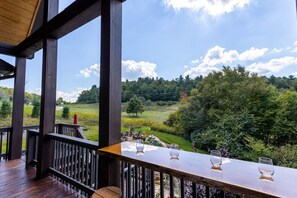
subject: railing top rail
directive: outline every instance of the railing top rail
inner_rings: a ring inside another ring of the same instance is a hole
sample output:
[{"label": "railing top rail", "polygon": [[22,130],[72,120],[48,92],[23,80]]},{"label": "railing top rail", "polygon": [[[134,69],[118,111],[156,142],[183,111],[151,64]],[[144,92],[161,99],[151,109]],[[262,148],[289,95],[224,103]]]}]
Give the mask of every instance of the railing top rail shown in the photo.
[{"label": "railing top rail", "polygon": [[53,133],[49,133],[45,135],[47,136],[45,137],[50,138],[54,140],[61,141],[71,144],[72,144],[83,147],[90,149],[97,150],[99,147],[99,143],[97,142],[92,141],[84,139],[68,136],[60,134]]},{"label": "railing top rail", "polygon": [[73,124],[61,123],[57,123],[54,125],[61,125],[71,127],[78,127],[81,125]]},{"label": "railing top rail", "polygon": [[189,152],[184,151],[180,151],[179,160],[170,160],[170,150],[166,148],[157,147],[149,145],[145,145],[143,155],[136,155],[136,145],[132,142],[124,142],[100,149],[97,151],[101,155],[111,157],[150,169],[158,171],[200,184],[231,192],[242,196],[253,197],[295,197],[297,194],[297,169],[274,166],[275,172],[273,177],[274,181],[260,180],[260,174],[258,170],[258,164],[251,162],[226,158],[223,158],[222,171],[219,171],[211,169],[210,156],[208,155]]},{"label": "railing top rail", "polygon": [[12,127],[0,127],[0,132],[10,132],[12,129]]},{"label": "railing top rail", "polygon": [[34,129],[39,128],[39,125],[31,125],[27,126],[23,126],[23,130]]}]

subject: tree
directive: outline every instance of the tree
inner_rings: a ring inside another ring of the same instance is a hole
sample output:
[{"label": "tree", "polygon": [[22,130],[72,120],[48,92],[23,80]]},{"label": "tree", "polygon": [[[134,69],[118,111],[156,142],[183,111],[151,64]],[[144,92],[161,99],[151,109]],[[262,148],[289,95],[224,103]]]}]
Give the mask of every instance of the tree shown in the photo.
[{"label": "tree", "polygon": [[70,118],[69,117],[70,111],[69,107],[65,106],[66,107],[63,107],[62,117],[66,119]]},{"label": "tree", "polygon": [[136,117],[138,116],[138,113],[142,113],[144,110],[144,108],[141,102],[138,98],[138,97],[134,95],[128,102],[128,103],[126,111],[129,114],[133,113],[137,116]]},{"label": "tree", "polygon": [[2,102],[2,105],[0,111],[0,116],[3,118],[5,118],[9,116],[10,114],[11,116],[11,110],[12,110],[10,101],[6,99],[5,98]]},{"label": "tree", "polygon": [[57,100],[57,104],[59,105],[63,105],[65,103],[62,97],[59,97]]},{"label": "tree", "polygon": [[[267,79],[248,72],[242,67],[233,68],[226,67],[220,72],[215,72],[211,73],[198,84],[196,89],[193,89],[190,96],[186,98],[186,102],[180,107],[175,115],[174,119],[168,120],[168,122],[175,127],[177,131],[182,132],[187,139],[192,139],[196,145],[203,144],[210,141],[213,144],[207,144],[204,149],[215,143],[216,147],[222,147],[230,149],[231,156],[236,157],[240,156],[243,151],[247,149],[244,137],[248,135],[261,140],[267,145],[272,139],[273,130],[275,123],[275,117],[278,106],[276,100],[278,93],[275,87],[267,83]],[[207,136],[211,135],[215,142]]]},{"label": "tree", "polygon": [[40,101],[38,99],[34,99],[32,103],[33,103],[33,107],[31,115],[32,118],[38,118],[40,114]]}]

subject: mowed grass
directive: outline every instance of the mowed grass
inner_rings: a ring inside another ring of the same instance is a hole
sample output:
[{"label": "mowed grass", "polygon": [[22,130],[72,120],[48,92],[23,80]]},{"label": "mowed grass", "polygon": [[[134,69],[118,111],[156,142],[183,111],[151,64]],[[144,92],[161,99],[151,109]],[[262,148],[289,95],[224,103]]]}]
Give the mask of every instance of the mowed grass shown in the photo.
[{"label": "mowed grass", "polygon": [[[162,141],[168,144],[178,144],[180,149],[187,151],[189,151],[194,152],[191,142],[184,139],[184,138],[177,136],[169,134],[156,131],[148,131],[147,134],[156,136],[157,137]],[[196,152],[200,153],[204,153],[206,154],[208,153],[202,150],[196,149]]]},{"label": "mowed grass", "polygon": [[[56,116],[56,123],[73,123],[73,115],[76,114],[78,115],[78,124],[86,128],[85,134],[87,138],[94,141],[98,141],[99,137],[98,136],[98,122],[99,118],[98,114],[99,110],[99,103],[94,104],[70,104],[64,105],[70,108],[70,119],[64,119],[61,117],[62,111],[57,109]],[[153,103],[150,107],[145,107],[145,111],[138,116],[141,118],[152,121],[162,123],[167,119],[169,115],[177,110],[179,106],[178,104],[167,106],[160,106],[155,103]],[[182,150],[189,151],[193,151],[192,146],[190,142],[181,137],[157,131],[150,130],[150,127],[144,126],[139,128],[135,128],[135,132],[139,131],[148,135],[154,135],[158,137],[162,141],[168,144],[174,143],[179,145]],[[25,106],[24,113],[24,125],[39,125],[39,119],[35,118],[31,118],[32,106]],[[134,120],[135,117],[126,113],[127,112],[122,112],[122,118],[130,118]],[[130,130],[128,127],[122,127],[121,132],[123,133]],[[11,118],[7,118],[6,123],[10,125]],[[205,151],[200,150],[196,150],[196,152],[205,153]],[[25,147],[25,142],[23,142],[23,150]],[[0,126],[3,125],[4,122],[0,122]],[[124,106],[127,104],[121,104]]]}]

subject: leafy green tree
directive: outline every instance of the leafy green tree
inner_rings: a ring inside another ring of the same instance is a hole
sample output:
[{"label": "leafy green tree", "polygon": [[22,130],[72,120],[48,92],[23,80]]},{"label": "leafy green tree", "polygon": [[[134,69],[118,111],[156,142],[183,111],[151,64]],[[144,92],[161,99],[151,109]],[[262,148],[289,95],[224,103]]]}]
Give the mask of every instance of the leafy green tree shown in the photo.
[{"label": "leafy green tree", "polygon": [[0,111],[0,115],[2,118],[6,118],[11,115],[12,108],[11,105],[10,101],[6,99],[2,100],[2,105]]},{"label": "leafy green tree", "polygon": [[33,107],[31,115],[32,118],[38,118],[40,114],[40,101],[38,99],[34,99],[32,103]]},{"label": "leafy green tree", "polygon": [[[262,140],[267,144],[272,139],[276,113],[277,109],[277,104],[276,99],[278,95],[277,90],[273,86],[268,84],[266,78],[257,76],[256,74],[251,74],[242,67],[234,68],[226,67],[220,72],[215,72],[211,73],[200,82],[177,112],[168,122],[175,127],[177,131],[183,132],[185,137],[189,140],[191,136],[193,141],[197,145],[209,142],[213,144],[206,144],[204,148],[212,146],[228,148],[230,152],[231,156],[239,156],[248,149],[246,146],[245,136],[249,135]],[[214,137],[212,140],[208,135]]]},{"label": "leafy green tree", "polygon": [[285,91],[278,97],[277,102],[279,106],[276,116],[276,119],[274,129],[274,138],[273,143],[277,145],[292,144],[297,144],[297,92],[295,91]]},{"label": "leafy green tree", "polygon": [[61,105],[65,103],[62,97],[59,97],[57,100],[57,102],[60,106]]},{"label": "leafy green tree", "polygon": [[66,119],[70,118],[69,117],[70,112],[70,108],[66,106],[64,107],[63,108],[62,117]]},{"label": "leafy green tree", "polygon": [[136,115],[137,118],[138,114],[138,113],[142,113],[144,110],[144,108],[141,102],[138,98],[137,96],[133,96],[128,102],[126,111],[129,115],[130,114],[132,113]]}]

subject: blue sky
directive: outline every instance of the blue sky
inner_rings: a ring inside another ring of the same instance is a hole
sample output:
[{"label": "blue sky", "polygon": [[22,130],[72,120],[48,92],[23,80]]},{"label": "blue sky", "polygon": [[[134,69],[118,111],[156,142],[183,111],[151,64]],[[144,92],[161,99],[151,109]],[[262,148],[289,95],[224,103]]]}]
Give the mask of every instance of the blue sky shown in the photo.
[{"label": "blue sky", "polygon": [[[239,64],[244,65],[248,71],[268,76],[272,75],[279,76],[297,75],[297,25],[295,4],[294,0],[190,0],[127,0],[123,5],[123,22],[122,79],[132,80],[141,77],[162,77],[166,79],[176,78],[180,75],[189,75],[193,77],[200,75],[206,75],[210,72],[220,70],[223,65],[237,66]],[[58,73],[58,87],[57,97],[62,96],[65,100],[74,101],[82,89],[88,89],[94,84],[99,84],[100,39],[100,17],[59,40]],[[27,61],[26,86],[26,91],[30,92],[39,93],[41,85],[41,58],[42,52],[35,53],[35,59]],[[13,80],[0,81],[0,86],[13,87]],[[61,0],[60,11],[74,0]],[[1,56],[0,57],[14,64],[14,58]]]}]

